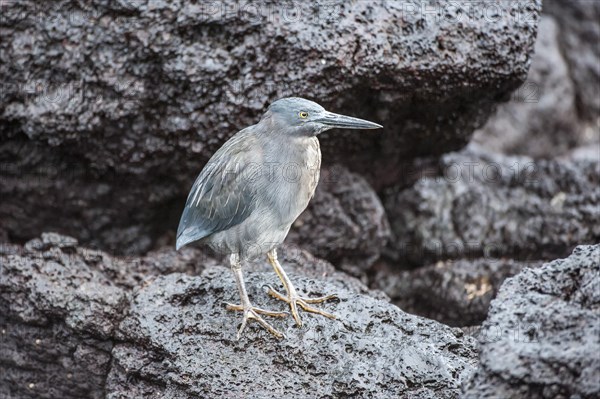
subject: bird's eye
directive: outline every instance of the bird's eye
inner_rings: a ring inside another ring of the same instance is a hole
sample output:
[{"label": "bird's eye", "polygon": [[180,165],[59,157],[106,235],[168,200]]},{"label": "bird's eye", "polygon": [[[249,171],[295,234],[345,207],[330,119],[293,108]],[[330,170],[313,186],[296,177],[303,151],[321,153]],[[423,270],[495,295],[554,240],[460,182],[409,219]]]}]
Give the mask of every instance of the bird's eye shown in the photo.
[{"label": "bird's eye", "polygon": [[303,111],[304,112],[300,112],[299,115],[300,118],[305,119],[308,117],[308,113]]}]

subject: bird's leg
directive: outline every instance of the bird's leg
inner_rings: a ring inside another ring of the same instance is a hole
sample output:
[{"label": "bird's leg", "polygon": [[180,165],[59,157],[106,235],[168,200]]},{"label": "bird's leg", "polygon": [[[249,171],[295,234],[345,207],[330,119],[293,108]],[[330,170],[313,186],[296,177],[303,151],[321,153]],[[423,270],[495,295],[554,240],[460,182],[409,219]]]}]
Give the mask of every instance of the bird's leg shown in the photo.
[{"label": "bird's leg", "polygon": [[239,292],[241,301],[241,305],[236,305],[228,303],[227,302],[226,307],[228,310],[243,311],[243,319],[236,338],[239,340],[247,324],[248,320],[256,320],[258,323],[272,334],[278,338],[284,338],[283,334],[274,328],[263,319],[260,314],[277,317],[285,317],[289,314],[285,312],[275,312],[266,310],[252,306],[250,301],[244,284],[240,258],[237,254],[233,254],[230,259],[231,267],[235,277]]},{"label": "bird's leg", "polygon": [[267,255],[269,262],[273,267],[283,284],[287,292],[287,296],[284,295],[278,292],[269,286],[268,294],[277,299],[287,302],[290,306],[292,314],[298,326],[302,326],[302,322],[298,313],[298,305],[305,311],[321,315],[333,319],[337,318],[334,315],[311,306],[310,304],[320,303],[328,300],[338,298],[335,294],[314,298],[300,297],[297,292],[291,281],[279,263],[277,257],[276,249],[273,249],[267,253]]}]

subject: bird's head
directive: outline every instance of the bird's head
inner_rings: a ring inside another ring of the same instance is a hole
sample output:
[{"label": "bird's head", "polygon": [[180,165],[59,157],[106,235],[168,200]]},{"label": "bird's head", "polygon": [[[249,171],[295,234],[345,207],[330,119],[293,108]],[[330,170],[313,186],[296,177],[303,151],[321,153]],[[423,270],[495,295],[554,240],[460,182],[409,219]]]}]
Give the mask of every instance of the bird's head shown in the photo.
[{"label": "bird's head", "polygon": [[374,129],[383,128],[379,124],[356,118],[333,113],[326,110],[318,104],[312,101],[297,97],[290,97],[277,100],[270,105],[265,115],[271,117],[274,123],[278,127],[282,128],[286,134],[314,136],[323,132],[334,128],[353,129]]}]

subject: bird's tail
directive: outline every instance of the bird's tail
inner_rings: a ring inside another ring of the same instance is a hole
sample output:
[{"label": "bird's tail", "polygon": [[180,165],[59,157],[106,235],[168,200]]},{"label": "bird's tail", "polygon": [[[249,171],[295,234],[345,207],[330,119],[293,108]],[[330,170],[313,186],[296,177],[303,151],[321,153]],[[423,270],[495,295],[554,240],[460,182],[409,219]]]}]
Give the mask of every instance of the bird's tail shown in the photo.
[{"label": "bird's tail", "polygon": [[205,235],[201,233],[197,227],[188,227],[179,232],[178,233],[176,241],[176,250],[178,250],[184,246],[190,243],[198,240],[204,237]]}]

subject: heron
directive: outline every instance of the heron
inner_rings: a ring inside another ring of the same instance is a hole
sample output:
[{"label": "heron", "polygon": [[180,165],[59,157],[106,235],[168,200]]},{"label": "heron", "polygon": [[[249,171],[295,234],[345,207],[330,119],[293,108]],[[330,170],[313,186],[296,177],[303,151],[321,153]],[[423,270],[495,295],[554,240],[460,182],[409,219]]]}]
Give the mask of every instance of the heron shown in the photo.
[{"label": "heron", "polygon": [[365,120],[329,112],[315,102],[297,97],[288,97],[272,102],[257,124],[245,128],[234,135],[217,150],[204,167],[193,184],[184,207],[177,232],[176,249],[196,241],[206,245],[214,251],[227,256],[235,279],[241,304],[226,303],[227,310],[244,312],[237,336],[239,340],[249,320],[254,321],[278,338],[284,336],[261,316],[286,317],[290,313],[266,310],[252,305],[245,286],[242,270],[244,262],[266,254],[267,259],[282,283],[286,293],[282,293],[269,286],[268,295],[287,303],[296,324],[302,326],[299,309],[335,320],[334,315],[312,306],[336,298],[335,294],[314,298],[301,296],[278,261],[277,248],[285,239],[293,223],[306,208],[315,192],[320,177],[321,155],[318,135],[333,128],[352,129],[380,129],[381,125]]}]

